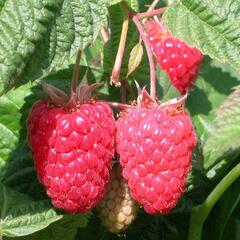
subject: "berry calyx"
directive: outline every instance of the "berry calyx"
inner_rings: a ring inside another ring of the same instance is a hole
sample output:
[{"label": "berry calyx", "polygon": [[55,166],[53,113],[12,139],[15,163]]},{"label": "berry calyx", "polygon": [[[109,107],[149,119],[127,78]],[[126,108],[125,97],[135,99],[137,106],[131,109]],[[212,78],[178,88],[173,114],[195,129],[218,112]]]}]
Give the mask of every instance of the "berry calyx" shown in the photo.
[{"label": "berry calyx", "polygon": [[156,57],[158,63],[167,73],[173,85],[178,89],[181,94],[185,94],[187,90],[192,87],[197,76],[201,62],[203,57],[200,51],[196,48],[191,47],[185,42],[172,36],[168,30],[164,26],[162,22],[156,22],[155,20],[151,20],[145,23],[146,28],[147,36],[151,46],[152,50]]},{"label": "berry calyx", "polygon": [[122,176],[122,170],[120,166],[114,166],[111,172],[110,177],[110,181],[109,181],[105,195],[98,207],[100,217],[104,226],[112,233],[118,233],[124,230],[133,222],[136,217],[138,208],[136,202],[131,198],[130,191],[126,182]]}]

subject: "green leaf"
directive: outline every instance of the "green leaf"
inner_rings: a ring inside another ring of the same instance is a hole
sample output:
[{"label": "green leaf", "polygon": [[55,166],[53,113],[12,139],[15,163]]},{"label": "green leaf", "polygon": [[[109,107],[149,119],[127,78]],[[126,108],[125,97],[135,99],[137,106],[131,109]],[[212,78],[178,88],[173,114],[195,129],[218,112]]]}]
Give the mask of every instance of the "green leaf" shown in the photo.
[{"label": "green leaf", "polygon": [[227,239],[239,239],[239,233],[240,227],[237,231],[235,223],[236,218],[239,218],[239,212],[240,194],[239,190],[240,184],[240,179],[238,179],[229,187],[217,203],[216,205],[207,219],[204,225],[203,234],[203,239],[216,239],[220,240]]},{"label": "green leaf", "polygon": [[27,0],[22,1],[12,0],[6,0],[5,4],[0,13],[0,30],[1,34],[0,39],[0,81],[6,91],[15,85],[21,85],[23,82],[39,78],[61,67],[65,62],[68,63],[73,55],[74,57],[79,48],[84,48],[95,39],[101,26],[107,22],[107,10],[105,0],[81,0],[41,0],[37,1]]},{"label": "green leaf", "polygon": [[237,209],[235,209],[239,211],[235,211],[229,220],[227,226],[226,226],[224,234],[222,239],[225,240],[230,240],[228,239],[234,240],[238,240],[240,236],[240,225],[239,210]]},{"label": "green leaf", "polygon": [[131,8],[136,11],[138,11],[139,7],[139,5],[138,0],[107,0],[109,6],[122,2],[124,2]]},{"label": "green leaf", "polygon": [[141,43],[137,43],[139,44],[136,44],[133,48],[130,53],[130,57],[128,66],[128,70],[127,77],[138,67],[141,62],[143,55],[143,48]]},{"label": "green leaf", "polygon": [[60,239],[69,240],[74,240],[77,233],[77,230],[81,231],[81,229],[86,227],[90,219],[91,215],[90,213],[86,213],[88,214],[76,215],[71,215],[67,214],[60,220],[50,225],[46,228],[33,234],[26,236],[18,238],[20,240],[43,240],[47,239],[54,240],[62,240]]},{"label": "green leaf", "polygon": [[41,201],[35,202],[30,199],[24,195],[14,191],[8,189],[1,184],[0,187],[0,191],[1,203],[0,207],[1,213],[1,229],[3,236],[7,236],[11,237],[22,236],[27,235],[45,228],[52,223],[62,218],[62,215],[58,215],[53,209],[49,201]]},{"label": "green leaf", "polygon": [[228,156],[226,155],[231,154],[234,152],[239,151],[240,145],[240,117],[239,119],[240,111],[240,86],[237,86],[234,91],[221,105],[216,111],[216,117],[213,124],[214,129],[206,142],[204,146],[204,153],[207,157],[205,163],[205,167],[208,167],[215,162],[218,158],[222,158]]},{"label": "green leaf", "polygon": [[176,97],[179,96],[179,92],[178,91],[171,83],[167,74],[164,70],[160,69],[160,68],[157,64],[156,69],[157,89],[157,95],[159,99],[163,102],[164,102],[171,99]]},{"label": "green leaf", "polygon": [[225,64],[223,64],[219,62],[216,60],[215,59],[212,63],[213,66],[220,68],[223,72],[227,72],[230,73],[231,77],[233,77],[237,79],[239,82],[240,80],[240,74],[233,68],[229,65]]},{"label": "green leaf", "polygon": [[[8,168],[12,163],[18,161],[21,167],[29,167],[29,164],[24,164],[22,160],[26,158],[29,159],[28,152],[26,149],[26,117],[28,113],[29,109],[31,105],[39,96],[41,92],[38,92],[35,96],[31,96],[30,84],[27,84],[15,90],[12,90],[5,95],[0,98],[0,127],[1,131],[0,138],[0,179],[3,179],[6,174],[7,174]],[[19,168],[15,168],[11,174],[15,174]],[[17,146],[19,146],[19,150],[17,153]],[[27,101],[30,97],[31,101]]]},{"label": "green leaf", "polygon": [[215,228],[215,238],[221,240],[227,223],[233,212],[236,207],[240,201],[240,194],[239,190],[240,184],[240,179],[233,183],[232,185],[226,192],[220,200],[219,202],[220,206],[218,213],[218,218],[217,216],[214,224]]},{"label": "green leaf", "polygon": [[239,84],[238,80],[226,72],[222,72],[221,68],[216,68],[208,57],[205,57],[199,73],[199,75],[193,88],[190,92],[187,101],[186,105],[191,114],[200,140],[202,144],[204,144],[208,136],[213,130],[212,122],[214,118],[214,114],[213,110],[218,107],[226,98],[232,91],[232,88]]},{"label": "green leaf", "polygon": [[240,63],[239,59],[240,51],[240,20],[239,16],[240,10],[240,2],[233,0],[224,0],[226,1],[218,0],[211,1],[205,0],[180,0],[171,5],[164,14],[163,18],[166,25],[174,35],[188,42],[189,44],[199,48],[203,53],[208,55],[212,58],[217,60],[223,63],[227,63],[233,67],[240,73]]}]

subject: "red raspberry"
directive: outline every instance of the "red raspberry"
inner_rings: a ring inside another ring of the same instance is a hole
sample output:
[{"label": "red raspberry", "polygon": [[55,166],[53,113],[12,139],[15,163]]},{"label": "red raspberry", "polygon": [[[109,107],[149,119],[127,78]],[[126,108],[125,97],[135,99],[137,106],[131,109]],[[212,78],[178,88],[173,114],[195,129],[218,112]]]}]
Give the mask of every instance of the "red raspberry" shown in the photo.
[{"label": "red raspberry", "polygon": [[108,105],[103,102],[99,101],[80,104],[70,111],[62,107],[57,107],[47,100],[40,100],[33,106],[29,116],[27,124],[28,130],[28,140],[32,153],[39,180],[45,186],[47,193],[55,207],[65,210],[67,212],[85,212],[95,207],[102,198],[104,194],[105,186],[109,178],[109,171],[111,168],[111,160],[114,154],[115,123],[112,112]]},{"label": "red raspberry", "polygon": [[192,151],[195,146],[197,141],[192,124],[191,120],[186,112],[182,109],[176,109],[175,107],[166,105],[148,108],[141,108],[139,107],[131,108],[127,114],[119,118],[117,122],[117,128],[116,141],[117,151],[120,156],[120,162],[123,168],[123,176],[128,182],[132,197],[142,205],[146,211],[150,214],[157,212],[164,213],[168,213],[171,209],[175,207],[179,199],[185,190],[186,180],[190,167]]},{"label": "red raspberry", "polygon": [[181,94],[185,94],[188,89],[191,88],[195,80],[199,70],[199,67],[203,57],[200,51],[196,48],[192,48],[186,43],[176,38],[172,37],[170,33],[162,26],[155,21],[151,20],[146,23],[148,39],[150,43],[159,65],[166,71],[173,85],[178,89]]}]

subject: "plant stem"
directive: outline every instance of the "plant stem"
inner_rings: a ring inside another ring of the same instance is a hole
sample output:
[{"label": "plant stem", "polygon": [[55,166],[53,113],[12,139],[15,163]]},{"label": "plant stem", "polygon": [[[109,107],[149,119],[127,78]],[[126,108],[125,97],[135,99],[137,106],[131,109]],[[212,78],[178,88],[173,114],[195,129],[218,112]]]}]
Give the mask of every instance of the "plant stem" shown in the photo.
[{"label": "plant stem", "polygon": [[112,107],[120,109],[125,109],[134,108],[134,106],[122,103],[114,102],[103,101],[105,102],[105,103]]},{"label": "plant stem", "polygon": [[138,18],[136,13],[133,13],[132,15],[132,19],[138,29],[138,30],[140,34],[141,38],[143,41],[145,45],[148,57],[150,69],[151,85],[150,94],[151,92],[151,97],[155,99],[156,95],[156,84],[155,67],[152,52],[150,46],[150,44],[146,36],[144,29],[141,24]]},{"label": "plant stem", "polygon": [[102,38],[105,44],[109,39],[109,32],[107,28],[106,27],[102,27],[100,31],[101,33]]},{"label": "plant stem", "polygon": [[119,80],[123,58],[126,42],[128,29],[129,21],[129,11],[124,6],[124,14],[125,12],[122,28],[121,36],[117,54],[111,77],[111,83],[112,83],[117,87],[119,87],[121,84]]},{"label": "plant stem", "polygon": [[137,14],[138,18],[142,18],[140,19],[150,17],[162,14],[166,9],[166,7],[163,8],[157,9],[156,9],[149,11],[141,13],[139,13]]},{"label": "plant stem", "polygon": [[148,12],[149,12],[155,8],[160,1],[161,0],[154,0],[147,11]]},{"label": "plant stem", "polygon": [[121,90],[121,101],[122,103],[126,103],[126,99],[127,101],[126,96],[126,87],[127,85],[126,80],[124,80],[122,81]]},{"label": "plant stem", "polygon": [[214,189],[203,203],[202,205],[198,206],[193,209],[190,221],[189,231],[188,236],[188,240],[201,240],[202,230],[204,223],[208,216],[210,212],[218,200],[232,183],[240,176],[240,163],[239,163],[222,179]]},{"label": "plant stem", "polygon": [[74,93],[76,92],[76,90],[78,83],[79,70],[81,57],[82,52],[79,48],[79,51],[78,51],[75,64],[74,69],[72,80],[71,86],[73,94]]}]

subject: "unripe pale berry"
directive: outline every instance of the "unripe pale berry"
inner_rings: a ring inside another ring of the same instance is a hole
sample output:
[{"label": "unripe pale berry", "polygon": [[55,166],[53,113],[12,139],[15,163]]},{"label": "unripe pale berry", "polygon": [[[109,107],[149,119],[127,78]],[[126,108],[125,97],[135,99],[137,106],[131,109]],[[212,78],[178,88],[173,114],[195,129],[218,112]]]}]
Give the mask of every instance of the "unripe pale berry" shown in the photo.
[{"label": "unripe pale berry", "polygon": [[137,205],[130,195],[130,191],[127,184],[122,176],[122,171],[120,166],[115,166],[112,170],[110,176],[110,180],[108,184],[106,193],[103,200],[101,202],[98,207],[99,211],[99,214],[103,224],[110,232],[114,233],[118,233],[126,229],[133,221],[136,217],[137,213]]}]

